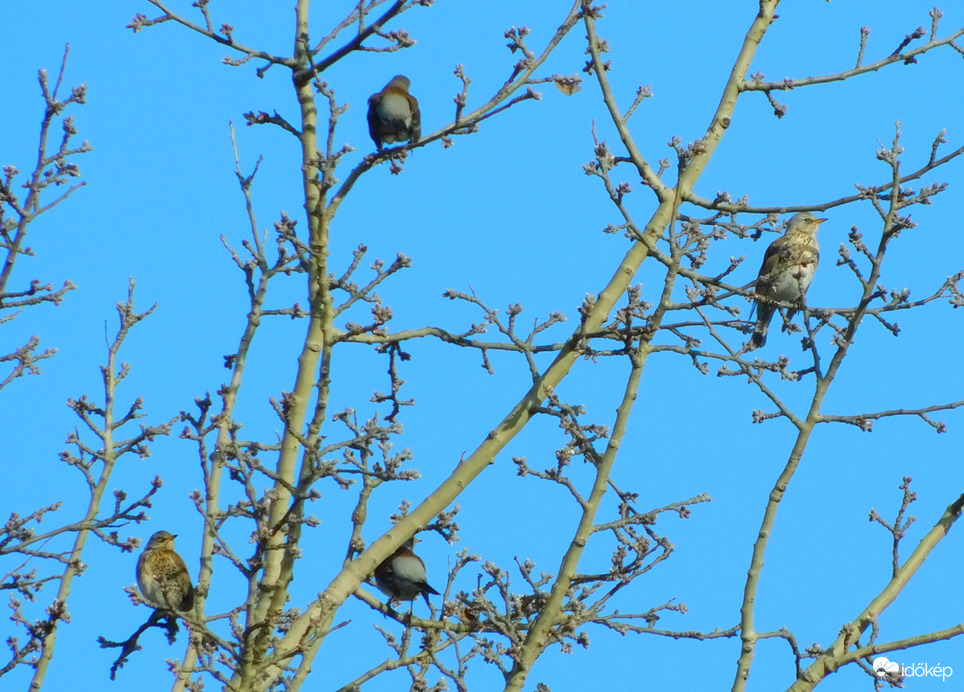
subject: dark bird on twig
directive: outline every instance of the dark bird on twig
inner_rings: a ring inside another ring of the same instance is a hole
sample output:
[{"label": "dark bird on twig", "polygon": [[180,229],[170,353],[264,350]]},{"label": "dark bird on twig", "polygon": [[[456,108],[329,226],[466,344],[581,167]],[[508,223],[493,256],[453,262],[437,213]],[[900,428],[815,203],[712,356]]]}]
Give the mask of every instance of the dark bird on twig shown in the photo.
[{"label": "dark bird on twig", "polygon": [[[819,248],[816,237],[820,224],[828,219],[816,217],[812,212],[800,212],[790,219],[785,234],[772,242],[765,254],[755,287],[756,296],[757,320],[751,339],[751,348],[762,347],[766,342],[768,328],[778,303],[796,303],[803,306],[807,290],[815,273],[819,259]],[[785,319],[791,319],[797,308],[790,308]]]},{"label": "dark bird on twig", "polygon": [[193,608],[195,593],[185,562],[175,551],[173,547],[175,536],[166,531],[159,531],[151,536],[146,547],[137,562],[136,576],[139,588],[146,601],[156,609],[185,612]]},{"label": "dark bird on twig", "polygon": [[405,543],[380,565],[375,570],[374,574],[377,587],[393,601],[411,601],[421,594],[428,605],[428,594],[435,594],[439,593],[427,583],[427,576],[424,561],[411,551],[415,541],[413,537]]},{"label": "dark bird on twig", "polygon": [[369,98],[368,120],[369,132],[379,151],[386,144],[408,141],[417,142],[421,137],[420,111],[417,99],[409,93],[410,80],[402,75],[397,75],[380,91]]}]

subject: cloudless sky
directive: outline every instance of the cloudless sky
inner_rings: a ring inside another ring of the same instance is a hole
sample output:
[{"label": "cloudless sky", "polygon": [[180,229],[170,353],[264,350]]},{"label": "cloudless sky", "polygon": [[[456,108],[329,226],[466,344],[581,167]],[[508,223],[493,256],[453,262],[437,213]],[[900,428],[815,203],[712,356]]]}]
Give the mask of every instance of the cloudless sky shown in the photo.
[{"label": "cloudless sky", "polygon": [[[67,435],[80,423],[64,403],[85,393],[102,402],[100,371],[131,276],[138,308],[158,310],[132,331],[121,356],[133,369],[119,391],[123,406],[142,395],[150,424],[169,420],[226,380],[222,356],[235,352],[247,307],[243,280],[218,238],[239,249],[248,229],[228,132],[233,121],[245,174],[264,156],[253,190],[259,227],[270,229],[283,210],[303,224],[297,140],[275,127],[245,127],[242,113],[263,110],[298,120],[288,72],[276,67],[257,80],[254,61],[238,68],[221,64],[226,49],[171,22],[134,34],[124,27],[137,12],[155,17],[157,10],[138,0],[85,3],[52,0],[0,6],[3,107],[0,111],[0,164],[31,170],[43,104],[35,74],[41,67],[56,75],[66,43],[71,45],[65,85],[88,84],[88,105],[69,110],[94,151],[78,159],[86,186],[31,227],[29,242],[37,257],[19,259],[13,286],[70,279],[78,286],[59,307],[34,307],[0,329],[0,353],[36,334],[59,353],[41,364],[43,375],[19,380],[1,391],[0,456],[8,481],[0,486],[0,510],[22,514],[62,498],[65,507],[41,529],[78,518],[88,499],[80,476],[57,460]],[[332,231],[331,268],[339,275],[361,242],[369,247],[358,280],[375,258],[413,257],[413,265],[377,291],[394,312],[392,331],[434,324],[459,333],[483,318],[476,309],[441,297],[444,290],[474,291],[491,308],[523,303],[522,325],[561,310],[569,319],[538,339],[562,342],[578,322],[578,304],[604,287],[628,247],[626,238],[601,232],[620,220],[599,182],[581,168],[593,157],[592,129],[622,154],[594,80],[572,97],[543,85],[541,100],[523,103],[483,123],[479,134],[415,150],[399,177],[383,165],[362,177],[340,210]],[[655,528],[676,546],[672,558],[624,591],[619,610],[638,613],[673,598],[688,605],[686,615],[666,614],[659,627],[707,631],[737,625],[744,580],[766,498],[789,453],[795,430],[783,419],[753,426],[751,411],[772,408],[746,380],[699,374],[686,357],[652,356],[613,478],[646,510],[706,492],[714,498],[683,520],[665,513]],[[891,521],[900,504],[902,476],[914,477],[916,522],[902,547],[903,558],[963,489],[961,413],[933,413],[949,427],[943,436],[918,419],[891,417],[864,434],[851,426],[820,426],[781,506],[757,600],[757,630],[791,629],[801,648],[828,643],[890,579],[890,537],[866,516],[873,507]],[[944,47],[918,60],[844,82],[774,94],[790,110],[779,120],[762,94],[745,95],[696,192],[711,199],[721,190],[761,206],[820,204],[889,180],[890,172],[874,155],[902,121],[905,172],[925,164],[938,131],[947,128],[943,154],[964,145],[962,55]],[[758,3],[614,1],[597,28],[610,45],[612,87],[624,111],[641,84],[653,91],[630,122],[636,142],[651,164],[672,155],[670,138],[691,142],[704,133]],[[529,26],[529,46],[539,53],[571,4],[531,0],[511,3],[442,3],[409,11],[388,28],[404,28],[419,42],[408,51],[351,55],[323,76],[348,109],[339,122],[335,144],[351,143],[340,177],[372,150],[365,119],[366,99],[398,73],[410,76],[427,134],[451,121],[460,84],[451,72],[460,63],[472,80],[469,109],[489,99],[520,57],[505,50],[505,28]],[[407,344],[402,396],[416,398],[396,447],[411,447],[421,480],[384,486],[372,501],[365,538],[378,538],[401,500],[421,501],[493,428],[530,386],[523,358],[493,352],[494,376],[482,370],[480,354],[425,339]],[[535,420],[459,499],[460,541],[453,546],[432,535],[418,545],[438,589],[462,548],[509,569],[517,555],[554,574],[573,530],[574,506],[560,487],[516,476],[512,456],[526,456],[532,468],[549,468],[564,440],[550,420]],[[900,338],[866,320],[823,409],[833,415],[925,406],[962,399],[961,318],[944,300],[898,315]],[[114,684],[106,678],[114,653],[98,649],[94,638],[124,639],[147,617],[121,590],[134,582],[135,557],[91,541],[85,559],[91,566],[75,585],[45,690],[170,688],[164,659],[183,656],[183,637],[172,648],[153,630]],[[931,2],[811,2],[784,2],[751,67],[771,80],[837,73],[855,65],[860,26],[871,27],[865,63],[887,56],[919,25],[929,29]],[[529,679],[554,689],[729,690],[740,641],[675,641],[590,629],[590,650],[544,655]],[[909,210],[917,225],[891,244],[881,282],[920,299],[964,267],[960,214],[964,161],[957,160],[923,180],[950,184],[931,206]],[[145,460],[124,458],[113,486],[141,496],[156,474],[165,479],[148,523],[120,530],[144,539],[160,528],[172,531],[195,579],[202,524],[187,495],[201,484],[196,451],[176,426]],[[964,566],[959,532],[952,532],[881,620],[881,642],[948,627],[964,619],[957,578]],[[246,438],[270,440],[282,427],[267,401],[291,388],[305,322],[273,317],[258,334],[238,415]],[[336,689],[389,656],[373,626],[402,629],[351,599],[335,618],[353,624],[331,635],[316,660],[309,690]],[[312,510],[323,523],[308,534],[293,593],[303,606],[323,590],[340,566],[356,494],[325,485]],[[842,308],[855,304],[860,289],[836,254],[853,225],[875,246],[881,226],[871,206],[832,208],[821,231],[822,260],[808,303]],[[294,3],[212,2],[215,26],[228,21],[240,43],[289,55]],[[360,345],[337,353],[330,411],[353,407],[363,419],[377,411],[369,396],[388,387],[385,360]],[[587,407],[586,421],[610,425],[626,373],[625,361],[578,362],[558,395]],[[787,643],[776,639],[760,643],[749,689],[770,691],[789,686],[795,672]],[[722,272],[732,256],[747,258],[732,278],[739,285],[755,278],[765,245],[731,238],[715,247],[704,273]],[[579,74],[586,58],[583,26],[575,28],[539,74]],[[895,661],[950,665],[964,679],[960,639],[892,656]],[[211,613],[238,603],[240,585],[220,562],[208,604]],[[627,166],[619,168],[637,223],[648,220],[655,201]],[[776,320],[763,356],[806,366],[798,338],[778,333]],[[797,383],[770,383],[803,416],[812,393],[812,377]],[[822,690],[849,690],[873,684],[852,665],[820,685]],[[281,282],[269,308],[305,302],[301,276]],[[318,3],[312,20],[319,34],[355,3]],[[499,674],[476,658],[468,680],[474,689],[498,689]],[[607,570],[610,544],[589,548],[581,572]],[[947,2],[939,36],[964,26],[964,8]],[[647,263],[636,279],[654,301],[661,273]],[[30,677],[23,670],[4,677],[3,689],[24,689]],[[406,678],[387,676],[371,690],[404,689]],[[369,309],[362,304],[339,321],[365,322]],[[467,569],[454,587],[473,589],[476,575]],[[912,680],[913,689],[937,689],[941,682]],[[188,1],[172,8],[200,22]],[[246,526],[237,530],[237,548],[246,554]],[[571,470],[581,483],[590,476],[578,463]]]}]

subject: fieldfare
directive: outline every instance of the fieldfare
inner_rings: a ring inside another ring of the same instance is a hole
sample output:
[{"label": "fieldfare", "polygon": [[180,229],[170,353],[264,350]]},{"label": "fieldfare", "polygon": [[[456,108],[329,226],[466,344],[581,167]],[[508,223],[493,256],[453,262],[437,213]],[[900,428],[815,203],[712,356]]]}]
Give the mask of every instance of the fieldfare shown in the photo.
[{"label": "fieldfare", "polygon": [[[816,238],[819,225],[828,219],[816,217],[812,212],[799,212],[790,219],[785,234],[772,242],[766,251],[755,287],[756,296],[757,320],[751,339],[752,348],[762,347],[766,342],[768,327],[778,303],[794,303],[802,306],[809,286],[816,270],[819,258],[819,248]],[[789,308],[786,318],[787,322],[795,313],[797,308]],[[787,330],[785,322],[782,330]]]},{"label": "fieldfare", "polygon": [[411,551],[416,539],[412,538],[404,544],[392,555],[376,568],[374,574],[377,587],[393,601],[413,601],[420,593],[428,604],[428,594],[435,594],[439,593],[427,583],[427,576],[424,561]]},{"label": "fieldfare", "polygon": [[186,612],[193,608],[195,593],[185,562],[174,550],[173,545],[176,536],[166,531],[159,531],[151,536],[145,549],[138,559],[136,574],[138,585],[142,594],[151,606],[161,610]]},{"label": "fieldfare", "polygon": [[368,122],[370,135],[380,152],[384,144],[407,141],[418,141],[421,137],[420,111],[417,99],[409,93],[410,80],[402,75],[396,75],[381,91],[369,97]]}]

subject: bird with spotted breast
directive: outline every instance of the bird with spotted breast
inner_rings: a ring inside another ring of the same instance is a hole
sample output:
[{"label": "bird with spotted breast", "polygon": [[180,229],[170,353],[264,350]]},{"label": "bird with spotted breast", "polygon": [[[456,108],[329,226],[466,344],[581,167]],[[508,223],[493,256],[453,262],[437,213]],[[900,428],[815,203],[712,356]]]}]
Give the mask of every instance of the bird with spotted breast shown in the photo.
[{"label": "bird with spotted breast", "polygon": [[158,531],[152,535],[137,562],[136,577],[139,588],[146,601],[156,609],[170,611],[186,612],[193,608],[195,593],[185,562],[173,548],[175,536],[166,531]]},{"label": "bird with spotted breast", "polygon": [[439,593],[427,583],[427,575],[424,561],[412,551],[415,541],[412,537],[401,546],[388,558],[375,569],[374,576],[377,587],[393,601],[412,601],[421,594],[429,605],[428,595]]},{"label": "bird with spotted breast", "polygon": [[396,75],[381,91],[368,98],[368,122],[370,135],[380,152],[384,144],[400,143],[406,141],[418,141],[421,137],[420,111],[417,99],[409,93],[410,79],[402,75]]},{"label": "bird with spotted breast", "polygon": [[[819,226],[828,219],[816,217],[812,212],[800,212],[791,217],[785,233],[770,244],[765,254],[755,287],[757,315],[757,320],[751,339],[751,349],[765,346],[769,324],[779,303],[794,303],[803,306],[806,293],[815,273],[819,259],[819,248],[816,237]],[[789,308],[786,319],[791,319],[797,308]],[[782,330],[786,330],[785,322]]]}]

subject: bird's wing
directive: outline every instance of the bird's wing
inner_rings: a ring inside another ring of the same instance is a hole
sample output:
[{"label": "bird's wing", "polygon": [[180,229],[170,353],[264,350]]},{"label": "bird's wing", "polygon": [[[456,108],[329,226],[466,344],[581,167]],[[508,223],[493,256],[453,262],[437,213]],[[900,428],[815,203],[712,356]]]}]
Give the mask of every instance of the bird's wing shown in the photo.
[{"label": "bird's wing", "polygon": [[380,145],[381,138],[380,135],[380,120],[377,112],[377,108],[382,96],[382,91],[371,96],[368,100],[369,107],[367,117],[370,137],[375,141],[376,145]]},{"label": "bird's wing", "polygon": [[181,556],[174,551],[169,555],[170,559],[172,571],[176,576],[176,580],[180,591],[183,595],[181,606],[183,610],[188,610],[193,606],[194,594],[194,588],[185,562]]},{"label": "bird's wing", "polygon": [[391,558],[384,563],[378,566],[374,573],[376,579],[376,583],[381,589],[383,584],[390,592],[394,592],[395,588],[395,575],[392,567]]},{"label": "bird's wing", "polygon": [[421,121],[419,104],[416,98],[410,94],[406,94],[410,106],[412,118],[411,121],[411,140],[414,141],[421,139]]},{"label": "bird's wing", "polygon": [[756,288],[756,292],[762,295],[768,293],[772,280],[771,275],[779,271],[786,266],[792,252],[792,246],[786,242],[786,236],[778,237],[767,249],[758,276]]}]

